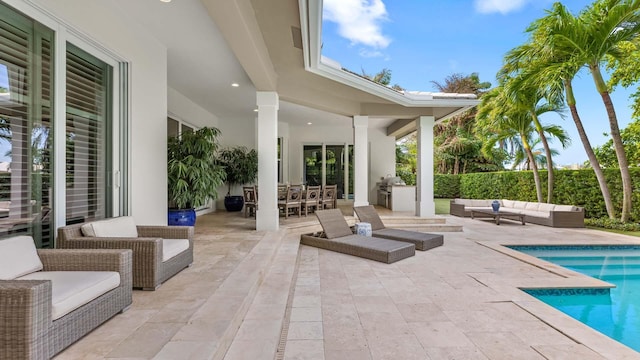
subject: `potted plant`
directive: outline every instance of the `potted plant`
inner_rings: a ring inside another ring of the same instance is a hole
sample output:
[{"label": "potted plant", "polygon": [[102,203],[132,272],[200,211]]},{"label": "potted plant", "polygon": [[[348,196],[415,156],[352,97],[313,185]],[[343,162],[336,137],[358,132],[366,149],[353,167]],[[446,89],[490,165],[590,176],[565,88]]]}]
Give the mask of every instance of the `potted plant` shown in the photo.
[{"label": "potted plant", "polygon": [[241,146],[226,148],[221,150],[218,157],[218,161],[223,167],[227,175],[226,180],[228,184],[228,192],[225,198],[225,208],[229,211],[238,211],[242,210],[244,203],[243,195],[231,195],[232,186],[241,185],[254,182],[256,180],[258,172],[258,156],[256,150]]},{"label": "potted plant", "polygon": [[223,184],[226,177],[225,169],[215,161],[215,156],[218,149],[218,138],[220,130],[213,127],[206,127],[193,132],[184,132],[178,136],[168,137],[168,164],[167,168],[168,176],[169,225],[176,225],[193,226],[195,222],[195,208],[205,205],[209,200],[217,198],[217,187]]}]

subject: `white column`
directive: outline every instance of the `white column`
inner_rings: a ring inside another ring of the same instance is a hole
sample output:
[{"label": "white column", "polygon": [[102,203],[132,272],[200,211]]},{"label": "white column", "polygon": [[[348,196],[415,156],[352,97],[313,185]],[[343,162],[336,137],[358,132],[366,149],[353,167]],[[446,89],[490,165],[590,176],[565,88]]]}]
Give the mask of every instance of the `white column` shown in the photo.
[{"label": "white column", "polygon": [[434,163],[433,156],[434,150],[433,143],[434,139],[433,130],[435,119],[433,116],[421,116],[416,120],[417,130],[417,159],[416,216],[423,217],[435,217],[434,188]]},{"label": "white column", "polygon": [[368,116],[353,116],[354,138],[354,206],[364,206],[369,205],[368,198],[368,129]]},{"label": "white column", "polygon": [[279,213],[277,205],[277,141],[279,98],[277,92],[263,92],[257,91],[257,98],[258,114],[257,131],[258,137],[257,141],[258,161],[258,209],[256,215],[256,230],[278,230],[279,226]]}]

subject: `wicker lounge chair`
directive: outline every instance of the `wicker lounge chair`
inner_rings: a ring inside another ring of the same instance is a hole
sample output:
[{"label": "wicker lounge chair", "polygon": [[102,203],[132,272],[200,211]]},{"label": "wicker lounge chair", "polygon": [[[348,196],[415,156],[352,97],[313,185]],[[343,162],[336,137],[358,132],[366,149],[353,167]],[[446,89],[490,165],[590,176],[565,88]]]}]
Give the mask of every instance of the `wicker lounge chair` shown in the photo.
[{"label": "wicker lounge chair", "polygon": [[372,205],[366,206],[354,207],[354,210],[361,222],[371,223],[372,232],[373,236],[394,240],[408,242],[415,244],[417,250],[426,250],[443,245],[443,235],[397,229],[386,228]]},{"label": "wicker lounge chair", "polygon": [[307,245],[374,260],[387,263],[392,263],[415,255],[415,246],[412,244],[379,238],[362,236],[353,234],[351,229],[339,209],[325,210],[317,211],[316,215],[324,230],[324,234],[305,234],[301,235],[301,243]]},{"label": "wicker lounge chair", "polygon": [[[12,271],[18,268],[10,277],[3,269],[0,283],[0,359],[49,359],[118,313],[126,311],[132,302],[131,270],[132,254],[130,250],[68,250],[46,249],[36,250],[32,244],[33,249],[26,251],[19,249],[20,254],[4,253],[3,265],[11,264]],[[34,241],[25,236],[0,240],[0,242],[20,240],[25,237],[30,242]],[[115,282],[114,278],[119,279],[119,284],[114,288]],[[23,272],[25,266],[30,268]],[[7,255],[12,256],[9,261]],[[35,263],[36,267],[30,266]],[[35,253],[35,258],[31,257]]]},{"label": "wicker lounge chair", "polygon": [[[145,290],[155,290],[164,282],[185,268],[191,265],[193,261],[193,240],[194,228],[189,226],[142,226],[133,224],[133,234],[126,236],[105,235],[85,236],[82,227],[90,223],[64,226],[58,229],[58,236],[55,247],[62,248],[92,248],[129,249],[133,250],[133,288],[139,288]],[[175,247],[176,240],[184,240],[188,240],[188,247],[167,259],[163,259],[171,246]],[[127,217],[121,217],[107,220],[123,219]]]}]

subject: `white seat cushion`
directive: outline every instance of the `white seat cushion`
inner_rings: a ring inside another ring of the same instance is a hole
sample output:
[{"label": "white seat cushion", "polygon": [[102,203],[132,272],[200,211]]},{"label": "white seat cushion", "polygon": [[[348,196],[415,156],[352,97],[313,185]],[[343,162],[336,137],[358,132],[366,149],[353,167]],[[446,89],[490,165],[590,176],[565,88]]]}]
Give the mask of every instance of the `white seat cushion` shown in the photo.
[{"label": "white seat cushion", "polygon": [[41,272],[32,273],[17,279],[22,280],[52,280],[52,319],[55,320],[63,316],[111,290],[120,285],[120,274],[117,272],[95,271],[67,271]]},{"label": "white seat cushion", "polygon": [[119,217],[92,222],[82,225],[81,230],[84,236],[91,237],[138,237],[137,229],[133,217],[123,216],[124,217]]},{"label": "white seat cushion", "polygon": [[549,212],[543,212],[532,210],[521,210],[520,213],[521,213],[528,216],[542,218],[547,218],[551,215],[550,214]]},{"label": "white seat cushion", "polygon": [[181,253],[189,248],[189,240],[185,239],[163,239],[163,252],[162,261],[164,262],[168,260]]},{"label": "white seat cushion", "polygon": [[37,253],[33,239],[29,236],[14,236],[0,241],[0,280],[11,280],[43,269],[43,265]]}]

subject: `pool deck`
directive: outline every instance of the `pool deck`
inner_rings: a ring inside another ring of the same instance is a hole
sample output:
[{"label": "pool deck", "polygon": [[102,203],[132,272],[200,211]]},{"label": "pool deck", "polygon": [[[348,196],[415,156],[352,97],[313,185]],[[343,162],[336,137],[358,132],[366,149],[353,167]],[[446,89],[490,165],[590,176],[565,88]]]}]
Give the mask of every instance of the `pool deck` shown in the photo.
[{"label": "pool deck", "polygon": [[194,265],[169,280],[156,291],[134,291],[134,303],[128,311],[115,317],[58,355],[56,359],[379,359],[616,359],[640,359],[640,354],[523,293],[518,287],[560,287],[607,286],[601,282],[504,248],[500,244],[640,244],[640,239],[586,229],[559,229],[507,221],[498,226],[491,221],[446,216],[447,224],[462,225],[463,232],[444,232],[445,245],[392,264],[385,264],[301,245],[299,235],[319,228],[313,216],[283,220],[279,232],[258,232],[252,229],[256,221],[236,213],[217,212],[199,217],[196,229]]}]

